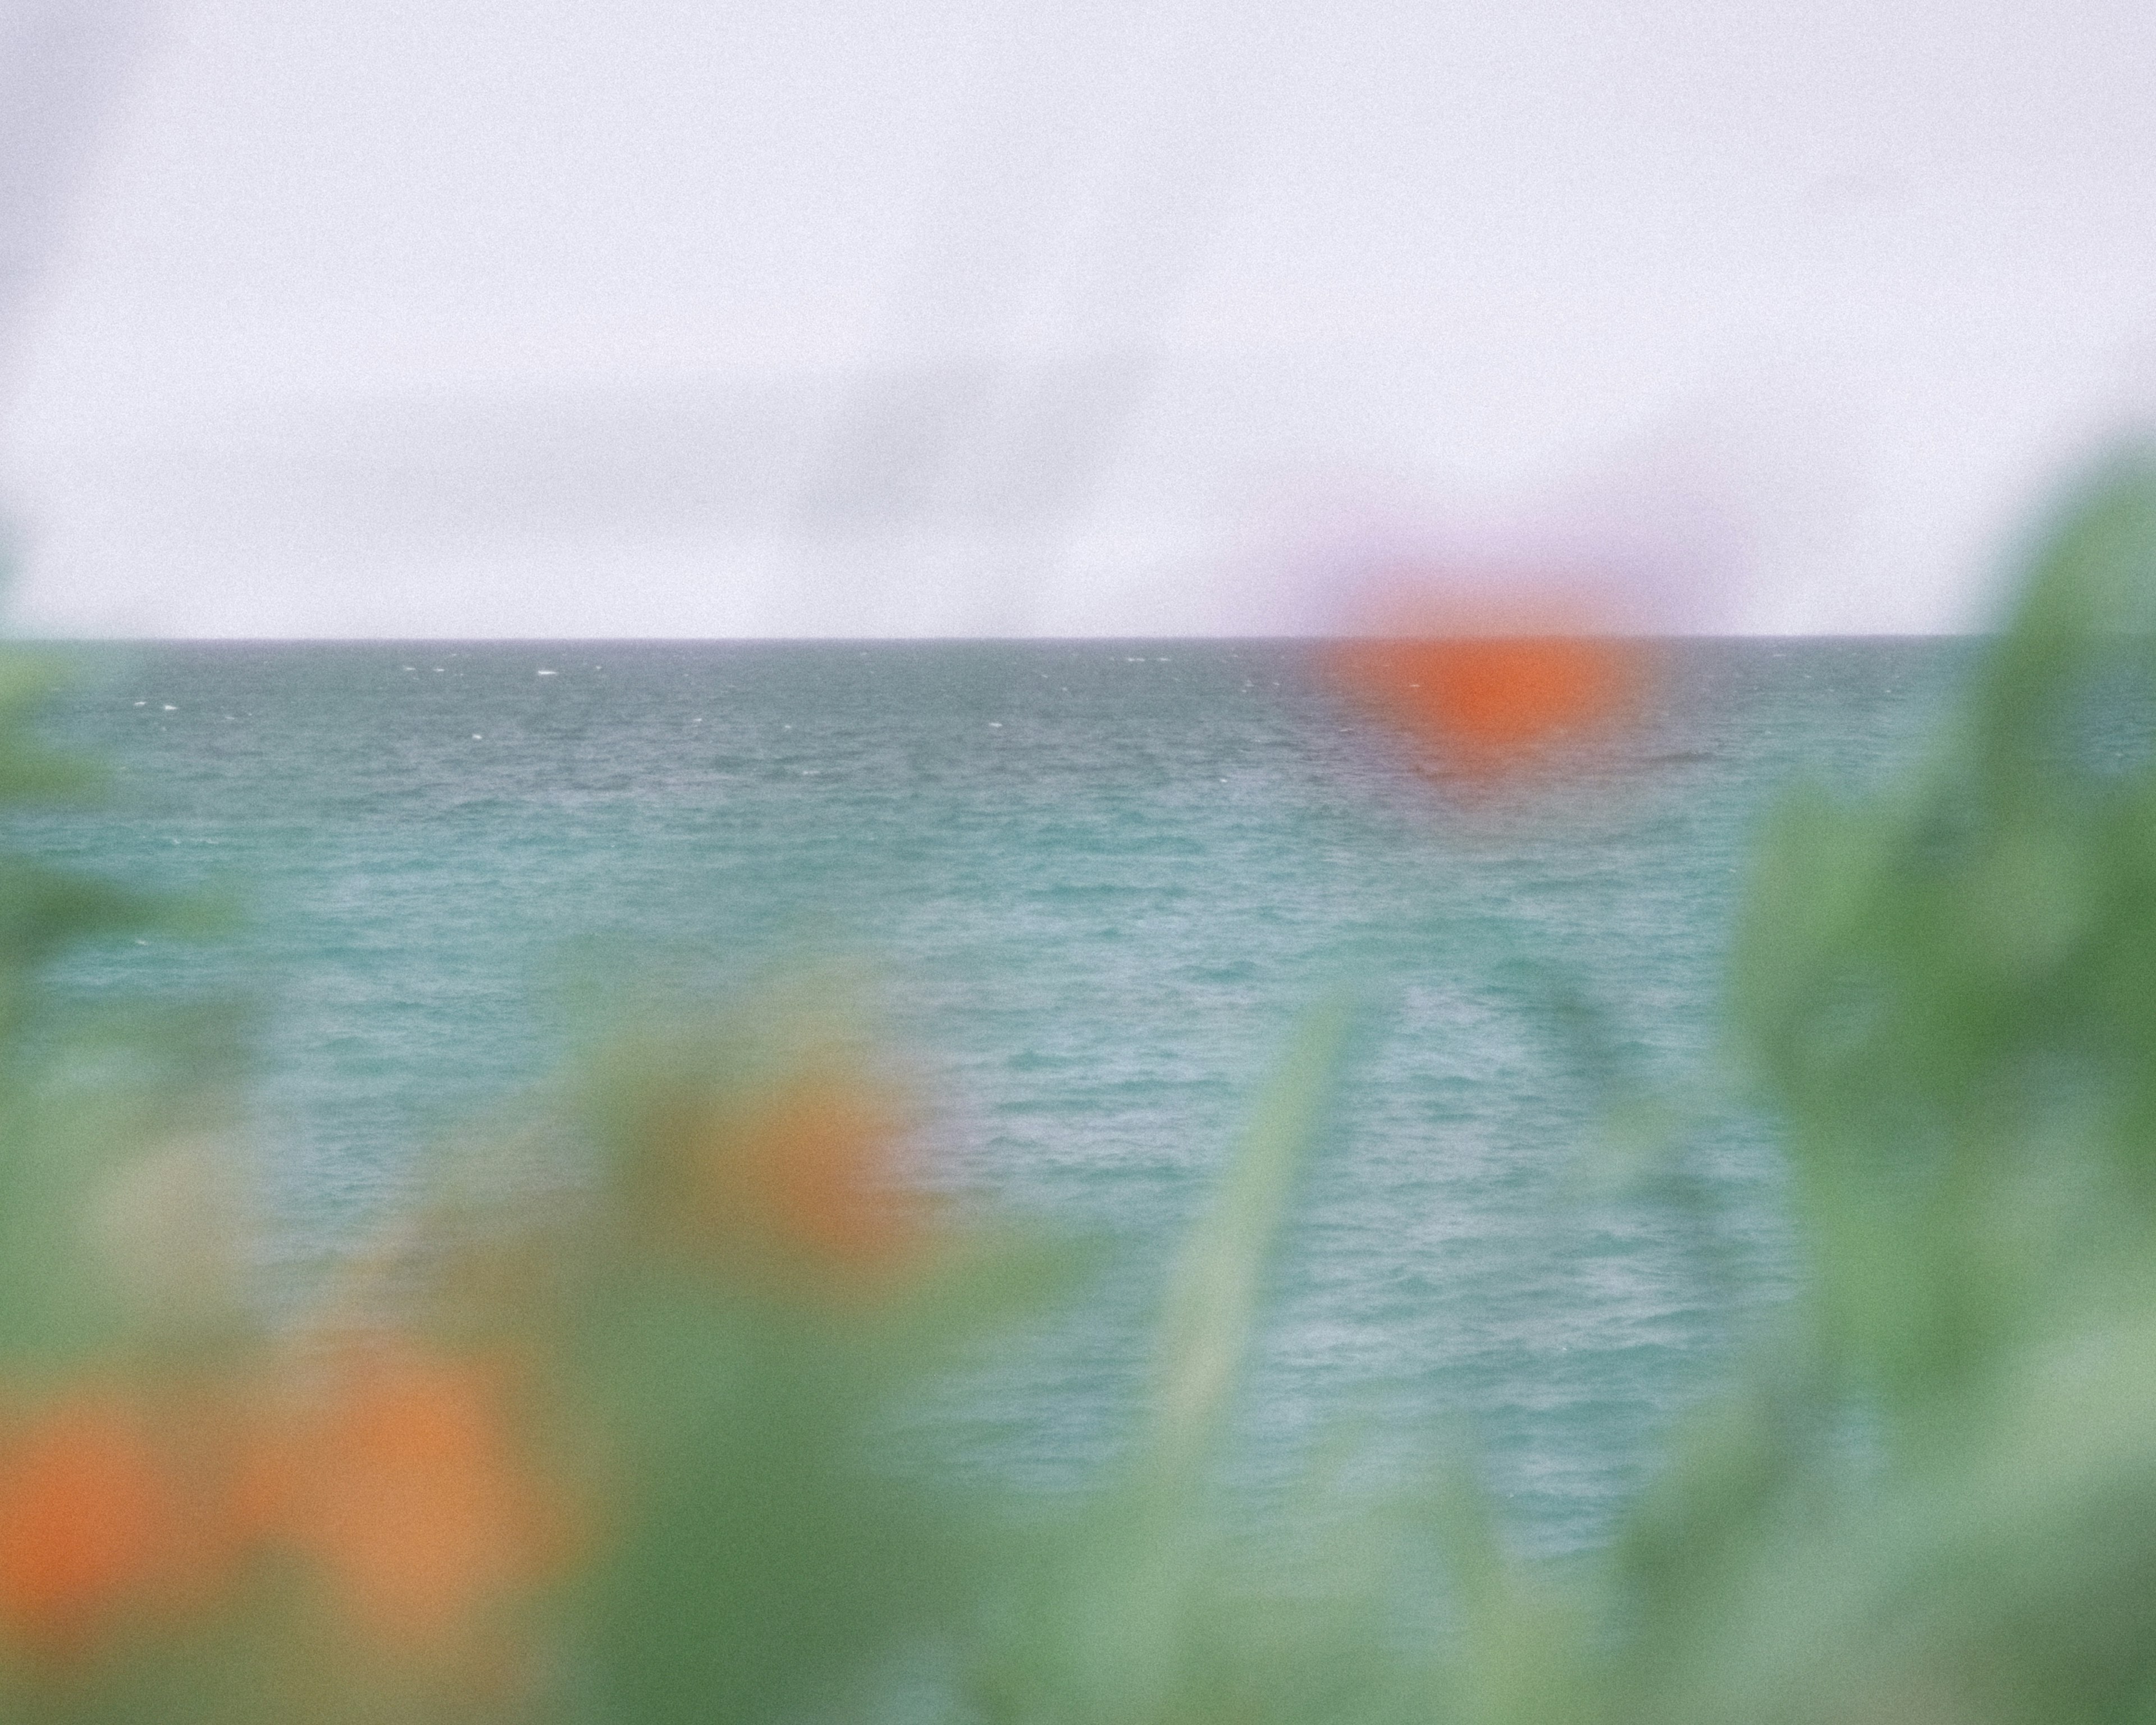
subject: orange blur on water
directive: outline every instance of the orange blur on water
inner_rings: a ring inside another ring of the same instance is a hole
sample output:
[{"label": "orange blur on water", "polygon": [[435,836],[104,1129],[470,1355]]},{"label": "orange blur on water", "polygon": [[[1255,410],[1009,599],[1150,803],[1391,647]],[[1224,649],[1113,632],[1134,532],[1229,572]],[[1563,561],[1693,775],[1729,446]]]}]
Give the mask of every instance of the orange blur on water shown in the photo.
[{"label": "orange blur on water", "polygon": [[1320,660],[1325,678],[1373,718],[1441,754],[1450,766],[1476,778],[1491,778],[1542,763],[1558,748],[1620,728],[1636,715],[1652,676],[1650,644],[1596,627],[1606,620],[1584,604],[1555,601],[1499,608],[1396,596],[1358,619],[1369,631],[1327,644]]}]

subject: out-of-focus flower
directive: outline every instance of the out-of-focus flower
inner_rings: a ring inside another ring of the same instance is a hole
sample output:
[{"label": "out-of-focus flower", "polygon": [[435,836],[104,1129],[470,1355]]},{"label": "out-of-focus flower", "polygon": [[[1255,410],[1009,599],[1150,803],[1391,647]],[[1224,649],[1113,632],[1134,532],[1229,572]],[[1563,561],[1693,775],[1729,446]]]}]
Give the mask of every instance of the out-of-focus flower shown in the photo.
[{"label": "out-of-focus flower", "polygon": [[807,1273],[823,1285],[845,1285],[899,1271],[927,1244],[929,1215],[923,1197],[901,1180],[900,1152],[911,1124],[910,1111],[896,1090],[835,1066],[802,1070],[748,1096],[708,1101],[684,1112],[666,1135],[681,1206],[668,1228],[699,1254],[742,1268]]},{"label": "out-of-focus flower", "polygon": [[360,1630],[394,1649],[420,1653],[454,1651],[466,1645],[490,1609],[551,1574],[562,1558],[567,1507],[549,1493],[518,1445],[507,1417],[503,1375],[482,1363],[449,1357],[396,1338],[377,1337],[338,1345],[314,1373],[266,1413],[241,1476],[238,1512],[255,1539],[308,1558],[326,1575],[333,1595]]},{"label": "out-of-focus flower", "polygon": [[115,1389],[76,1389],[54,1400],[0,1440],[0,1622],[8,1636],[38,1658],[65,1660],[85,1655],[114,1619],[143,1604],[171,1578],[185,1520],[174,1472],[157,1450],[146,1414],[136,1401]]},{"label": "out-of-focus flower", "polygon": [[906,1125],[895,1098],[862,1086],[809,1080],[782,1089],[753,1112],[747,1124],[743,1172],[767,1207],[773,1226],[788,1241],[834,1262],[876,1269],[907,1256],[917,1242],[921,1206],[895,1185],[893,1147]]},{"label": "out-of-focus flower", "polygon": [[1625,722],[1638,706],[1650,671],[1650,649],[1640,640],[1599,631],[1594,611],[1578,601],[1537,597],[1507,603],[1468,602],[1401,589],[1362,613],[1358,620],[1368,632],[1329,644],[1321,659],[1327,679],[1377,718],[1441,752],[1450,765],[1472,777],[1488,778],[1541,761],[1558,745],[1580,741]]}]

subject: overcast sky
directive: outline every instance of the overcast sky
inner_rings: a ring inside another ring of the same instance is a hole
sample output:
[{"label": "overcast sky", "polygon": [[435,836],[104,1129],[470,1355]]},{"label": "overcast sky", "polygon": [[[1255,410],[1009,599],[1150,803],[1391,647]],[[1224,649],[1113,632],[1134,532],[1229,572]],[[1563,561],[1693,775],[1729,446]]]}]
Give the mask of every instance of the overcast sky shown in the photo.
[{"label": "overcast sky", "polygon": [[188,635],[709,635],[1232,633],[1327,627],[1331,587],[1384,562],[1573,562],[1635,575],[1641,625],[1804,632],[1964,629],[1984,621],[2001,535],[2063,470],[2156,404],[2156,14],[2145,0],[1118,0],[1019,6],[1009,0],[197,0],[155,10],[136,32],[119,0],[0,0],[0,486],[24,553],[16,620],[50,633]]}]

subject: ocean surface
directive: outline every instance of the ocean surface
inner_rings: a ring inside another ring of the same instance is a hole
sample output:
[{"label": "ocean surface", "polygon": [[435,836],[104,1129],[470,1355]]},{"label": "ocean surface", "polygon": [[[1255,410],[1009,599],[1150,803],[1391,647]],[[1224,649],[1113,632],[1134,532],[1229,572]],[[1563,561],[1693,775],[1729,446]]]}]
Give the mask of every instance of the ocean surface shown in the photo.
[{"label": "ocean surface", "polygon": [[[1367,1004],[1358,1056],[1281,1254],[1243,1403],[1244,1468],[1270,1478],[1350,1420],[1378,1450],[1434,1430],[1470,1435],[1525,1548],[1559,1552],[1592,1545],[1651,1470],[1659,1435],[1796,1285],[1771,1122],[1748,1108],[1719,1011],[1728,931],[1757,816],[1793,778],[1859,788],[1913,755],[1969,653],[1955,642],[1858,640],[1676,643],[1645,723],[1554,775],[1477,794],[1365,724],[1311,678],[1308,651],[1287,643],[203,644],[94,651],[54,726],[112,766],[109,800],[18,822],[18,845],[137,885],[215,889],[244,908],[229,939],[126,941],[71,959],[61,981],[79,993],[244,1001],[278,1236],[295,1256],[357,1237],[413,1189],[428,1149],[514,1104],[572,1046],[603,985],[660,973],[737,997],[803,968],[843,966],[936,1103],[937,1178],[1115,1243],[1096,1288],[956,1399],[948,1442],[1055,1490],[1111,1455],[1137,1394],[1143,1331],[1174,1241],[1201,1204],[1258,1086],[1310,1004],[1345,983]],[[1687,1122],[1675,1143],[1682,1197],[1612,1185],[1622,1121],[1645,1112]]]}]

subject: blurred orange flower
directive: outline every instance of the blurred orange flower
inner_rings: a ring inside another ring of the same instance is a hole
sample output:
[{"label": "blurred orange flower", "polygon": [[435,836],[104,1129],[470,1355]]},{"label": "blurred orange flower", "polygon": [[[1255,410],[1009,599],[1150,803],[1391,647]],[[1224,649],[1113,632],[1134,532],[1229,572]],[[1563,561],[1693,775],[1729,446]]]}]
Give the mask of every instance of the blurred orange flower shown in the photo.
[{"label": "blurred orange flower", "polygon": [[1471,776],[1489,777],[1537,760],[1553,745],[1612,728],[1632,715],[1644,691],[1650,668],[1647,645],[1636,639],[1585,631],[1584,614],[1558,605],[1511,612],[1397,602],[1383,611],[1376,634],[1329,643],[1321,658],[1327,679],[1379,719],[1440,752]]},{"label": "blurred orange flower", "polygon": [[173,1475],[157,1454],[142,1409],[116,1390],[85,1388],[62,1397],[8,1435],[0,1452],[0,1620],[12,1637],[40,1656],[64,1659],[81,1654],[111,1617],[153,1591],[172,1561],[182,1517]]},{"label": "blurred orange flower", "polygon": [[688,1204],[681,1219],[698,1249],[753,1261],[773,1257],[813,1271],[824,1281],[875,1276],[902,1267],[926,1241],[927,1213],[920,1194],[901,1183],[898,1152],[911,1121],[896,1092],[839,1070],[811,1070],[798,1073],[747,1102],[701,1110],[678,1147],[687,1160]]},{"label": "blurred orange flower", "polygon": [[239,1511],[258,1539],[295,1551],[321,1566],[357,1625],[378,1640],[408,1651],[447,1651],[465,1643],[489,1607],[545,1576],[558,1562],[566,1516],[521,1455],[506,1415],[503,1376],[483,1364],[428,1351],[408,1341],[375,1337],[338,1347],[321,1373],[264,1422],[242,1475]]}]

